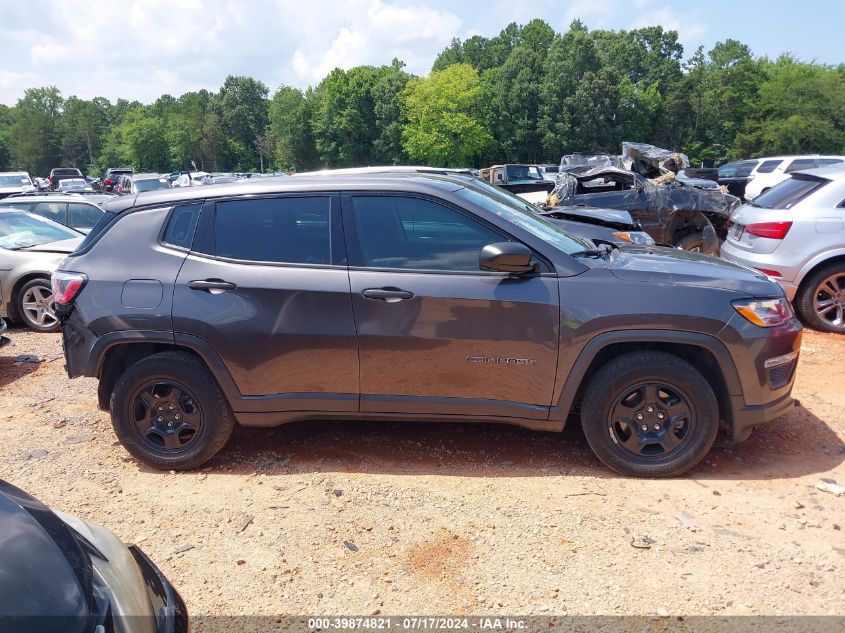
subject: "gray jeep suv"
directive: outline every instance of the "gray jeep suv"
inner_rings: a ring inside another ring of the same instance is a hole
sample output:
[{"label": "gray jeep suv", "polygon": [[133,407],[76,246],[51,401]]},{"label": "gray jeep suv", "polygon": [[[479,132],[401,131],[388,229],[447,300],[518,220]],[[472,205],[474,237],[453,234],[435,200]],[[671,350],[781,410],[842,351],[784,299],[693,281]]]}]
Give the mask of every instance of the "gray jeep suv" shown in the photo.
[{"label": "gray jeep suv", "polygon": [[128,452],[159,469],[192,469],[205,463],[225,445],[235,423],[262,427],[309,419],[399,419],[501,422],[538,430],[561,431],[571,414],[577,414],[595,455],[618,473],[643,476],[676,476],[700,462],[714,442],[721,421],[734,441],[744,440],[754,427],[782,415],[789,407],[802,330],[779,285],[748,269],[701,255],[661,247],[596,248],[525,208],[489,191],[490,185],[450,176],[353,174],[310,178],[285,177],[127,196],[106,204],[106,216],[53,276],[54,299],[62,317],[68,375],[99,377],[99,405],[111,413],[114,430]]}]

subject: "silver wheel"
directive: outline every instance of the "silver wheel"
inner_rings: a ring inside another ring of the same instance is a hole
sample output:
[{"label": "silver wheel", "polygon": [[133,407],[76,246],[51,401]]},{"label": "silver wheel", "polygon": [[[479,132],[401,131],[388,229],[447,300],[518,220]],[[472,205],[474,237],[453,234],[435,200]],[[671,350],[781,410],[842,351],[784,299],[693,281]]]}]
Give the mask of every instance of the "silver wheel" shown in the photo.
[{"label": "silver wheel", "polygon": [[845,330],[845,273],[836,273],[826,278],[817,286],[813,296],[813,308],[818,317],[827,323],[832,328]]},{"label": "silver wheel", "polygon": [[51,291],[48,287],[40,285],[34,285],[24,291],[21,304],[23,311],[23,316],[29,325],[33,325],[40,329],[49,329],[55,327],[59,322],[54,309],[53,297]]}]

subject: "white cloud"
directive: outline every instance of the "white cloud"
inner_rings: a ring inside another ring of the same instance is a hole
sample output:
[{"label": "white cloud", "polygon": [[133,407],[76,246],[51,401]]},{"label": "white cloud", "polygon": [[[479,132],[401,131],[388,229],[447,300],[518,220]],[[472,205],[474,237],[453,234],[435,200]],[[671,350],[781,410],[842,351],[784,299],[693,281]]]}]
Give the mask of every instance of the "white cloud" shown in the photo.
[{"label": "white cloud", "polygon": [[707,31],[705,25],[695,20],[689,15],[682,21],[676,17],[672,10],[667,8],[645,10],[633,24],[631,28],[639,28],[658,25],[667,30],[677,31],[680,40],[687,48],[694,49],[701,41]]},{"label": "white cloud", "polygon": [[363,64],[387,64],[394,56],[403,59],[411,73],[423,74],[428,71],[435,55],[459,32],[462,22],[458,16],[448,11],[439,11],[418,3],[405,6],[389,5],[379,0],[345,3],[342,15],[328,16],[321,26],[324,34],[329,33],[332,38],[328,48],[309,44],[297,49],[293,56],[294,83],[315,83],[336,67],[346,69]]}]

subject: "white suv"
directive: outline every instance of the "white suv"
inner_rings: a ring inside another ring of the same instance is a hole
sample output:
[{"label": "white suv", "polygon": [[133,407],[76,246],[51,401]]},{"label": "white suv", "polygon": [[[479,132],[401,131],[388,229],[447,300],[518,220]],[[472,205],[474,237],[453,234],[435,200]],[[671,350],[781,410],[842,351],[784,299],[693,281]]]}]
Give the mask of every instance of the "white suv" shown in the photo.
[{"label": "white suv", "polygon": [[802,156],[780,156],[761,158],[756,168],[752,171],[750,179],[746,186],[744,196],[746,200],[751,200],[780,182],[787,179],[791,173],[801,170],[805,170],[828,166],[845,164],[845,156],[824,155],[804,155]]},{"label": "white suv", "polygon": [[721,247],[720,255],[723,259],[759,270],[779,282],[805,322],[818,330],[845,334],[845,167],[827,167],[789,174],[786,179],[752,201],[740,206],[732,213],[727,238]]}]

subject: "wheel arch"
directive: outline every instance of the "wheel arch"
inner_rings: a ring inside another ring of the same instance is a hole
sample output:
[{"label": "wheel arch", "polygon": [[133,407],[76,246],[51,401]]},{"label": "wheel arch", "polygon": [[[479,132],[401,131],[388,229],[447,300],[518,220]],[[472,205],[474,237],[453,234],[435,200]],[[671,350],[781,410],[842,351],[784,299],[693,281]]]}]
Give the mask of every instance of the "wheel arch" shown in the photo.
[{"label": "wheel arch", "polygon": [[584,347],[573,365],[564,385],[557,406],[552,408],[551,418],[564,422],[578,407],[581,395],[589,381],[598,369],[611,359],[625,353],[636,351],[659,351],[672,354],[688,362],[700,372],[712,387],[718,401],[720,416],[729,426],[733,426],[732,396],[743,394],[737,370],[727,349],[719,340],[710,335],[693,332],[661,330],[623,330],[603,333],[590,340]]},{"label": "wheel arch", "polygon": [[112,392],[119,377],[128,367],[141,359],[156,353],[166,351],[181,351],[195,357],[207,367],[214,377],[230,403],[234,403],[241,395],[223,362],[210,345],[200,338],[183,334],[174,335],[162,332],[115,332],[101,337],[90,354],[97,359],[95,376],[99,379],[98,394],[98,404],[101,409],[107,410]]},{"label": "wheel arch", "polygon": [[9,297],[9,302],[7,306],[7,312],[11,320],[20,320],[16,304],[20,291],[25,284],[36,279],[43,279],[47,280],[49,284],[51,273],[44,271],[30,271],[20,276],[13,284]]},{"label": "wheel arch", "polygon": [[840,263],[845,265],[845,248],[841,248],[822,253],[814,257],[802,267],[793,282],[798,289],[796,295],[804,290],[806,279],[819,269],[833,263]]}]

